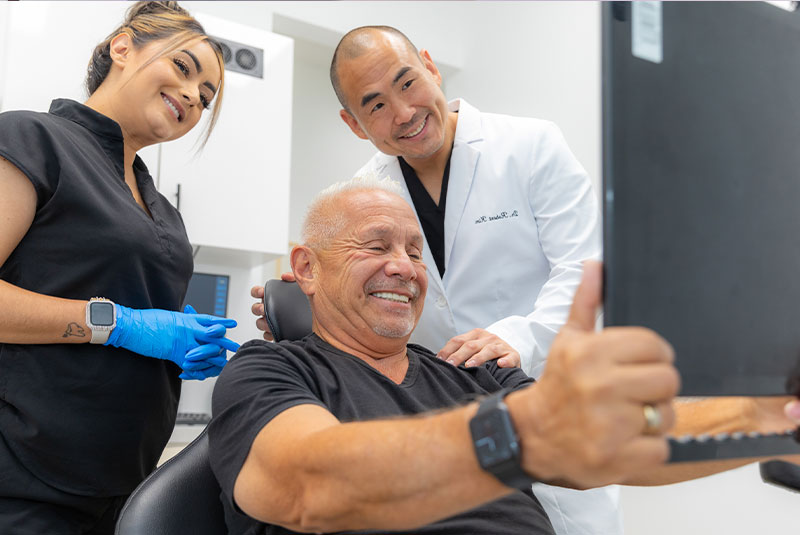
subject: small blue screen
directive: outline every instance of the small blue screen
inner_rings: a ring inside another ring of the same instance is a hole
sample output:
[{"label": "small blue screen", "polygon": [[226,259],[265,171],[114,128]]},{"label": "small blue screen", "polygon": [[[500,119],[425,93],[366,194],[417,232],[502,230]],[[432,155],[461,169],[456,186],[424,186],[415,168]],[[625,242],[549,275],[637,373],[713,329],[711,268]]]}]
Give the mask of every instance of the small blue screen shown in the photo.
[{"label": "small blue screen", "polygon": [[228,275],[223,275],[200,273],[194,273],[189,283],[188,289],[184,301],[184,306],[189,303],[199,313],[221,316],[227,316],[227,308],[229,277]]}]

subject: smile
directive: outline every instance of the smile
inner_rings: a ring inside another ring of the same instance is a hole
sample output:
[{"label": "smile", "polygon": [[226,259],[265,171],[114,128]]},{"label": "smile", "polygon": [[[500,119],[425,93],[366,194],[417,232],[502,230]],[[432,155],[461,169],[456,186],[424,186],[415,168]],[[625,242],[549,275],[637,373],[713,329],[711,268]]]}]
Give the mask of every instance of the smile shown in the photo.
[{"label": "smile", "polygon": [[409,301],[409,297],[402,295],[394,293],[388,292],[377,292],[370,295],[383,299],[397,302],[408,303]]},{"label": "smile", "polygon": [[181,121],[181,114],[179,110],[166,95],[162,94],[162,99],[166,104],[173,114],[176,120]]},{"label": "smile", "polygon": [[426,116],[420,125],[417,129],[409,133],[399,137],[403,138],[411,138],[417,135],[423,130],[427,123],[427,119],[428,117]]}]

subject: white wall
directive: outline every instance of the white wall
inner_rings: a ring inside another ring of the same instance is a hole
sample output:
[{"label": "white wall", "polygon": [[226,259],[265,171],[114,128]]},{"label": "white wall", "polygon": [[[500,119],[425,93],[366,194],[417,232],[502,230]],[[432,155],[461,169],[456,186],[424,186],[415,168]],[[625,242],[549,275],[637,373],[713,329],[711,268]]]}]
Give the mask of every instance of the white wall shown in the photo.
[{"label": "white wall", "polygon": [[599,188],[600,180],[600,43],[599,4],[592,2],[475,2],[467,5],[464,13],[469,15],[469,31],[462,41],[468,59],[461,70],[449,79],[448,96],[463,96],[481,110],[547,119],[556,123],[562,130],[571,149]]}]

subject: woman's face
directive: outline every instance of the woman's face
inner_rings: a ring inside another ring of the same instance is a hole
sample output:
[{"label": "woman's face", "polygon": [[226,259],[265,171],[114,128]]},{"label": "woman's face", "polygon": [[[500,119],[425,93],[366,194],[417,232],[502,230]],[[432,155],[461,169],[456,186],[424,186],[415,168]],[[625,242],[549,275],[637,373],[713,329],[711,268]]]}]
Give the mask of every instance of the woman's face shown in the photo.
[{"label": "woman's face", "polygon": [[142,68],[164,45],[163,41],[156,41],[139,48],[131,48],[124,64],[118,88],[114,95],[114,116],[122,128],[126,141],[141,147],[180,138],[197,124],[204,110],[209,107],[219,87],[221,76],[218,58],[208,41],[197,39],[184,44],[176,50],[158,58]]}]

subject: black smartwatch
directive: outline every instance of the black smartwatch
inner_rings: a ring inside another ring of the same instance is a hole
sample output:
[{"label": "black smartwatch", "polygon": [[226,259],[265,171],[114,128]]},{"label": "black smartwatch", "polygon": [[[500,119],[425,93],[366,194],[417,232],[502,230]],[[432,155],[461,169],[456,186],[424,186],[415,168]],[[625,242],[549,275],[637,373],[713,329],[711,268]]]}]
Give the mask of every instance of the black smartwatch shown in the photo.
[{"label": "black smartwatch", "polygon": [[477,413],[471,420],[469,425],[473,443],[480,466],[498,479],[506,486],[519,489],[529,488],[535,480],[526,474],[523,470],[520,463],[521,450],[519,440],[515,430],[507,407],[503,400],[509,391],[504,389],[488,396],[481,401]]}]

